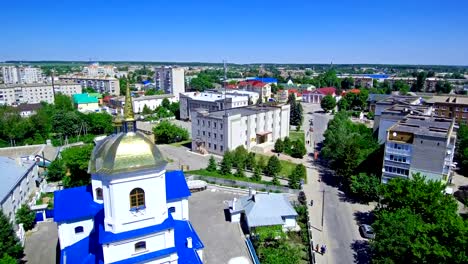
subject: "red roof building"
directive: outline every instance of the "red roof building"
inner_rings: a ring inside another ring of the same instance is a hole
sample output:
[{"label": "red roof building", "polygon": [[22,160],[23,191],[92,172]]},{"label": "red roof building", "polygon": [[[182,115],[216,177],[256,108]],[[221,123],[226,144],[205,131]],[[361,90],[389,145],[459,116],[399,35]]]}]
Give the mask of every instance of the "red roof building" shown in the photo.
[{"label": "red roof building", "polygon": [[320,100],[327,95],[330,95],[334,97],[336,96],[336,88],[332,87],[323,87],[325,88],[320,88],[313,91],[307,91],[303,92],[302,97],[303,102],[318,104],[322,101]]}]

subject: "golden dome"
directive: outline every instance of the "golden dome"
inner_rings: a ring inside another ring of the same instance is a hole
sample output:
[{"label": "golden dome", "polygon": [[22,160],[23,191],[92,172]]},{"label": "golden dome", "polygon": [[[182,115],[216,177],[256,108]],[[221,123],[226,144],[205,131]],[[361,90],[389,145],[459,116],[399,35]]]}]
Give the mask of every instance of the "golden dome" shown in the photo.
[{"label": "golden dome", "polygon": [[94,173],[113,174],[125,172],[142,170],[165,167],[166,163],[163,158],[161,153],[155,144],[152,143],[146,136],[139,132],[134,133],[120,133],[109,136],[97,144],[93,151],[89,166],[89,172]]}]

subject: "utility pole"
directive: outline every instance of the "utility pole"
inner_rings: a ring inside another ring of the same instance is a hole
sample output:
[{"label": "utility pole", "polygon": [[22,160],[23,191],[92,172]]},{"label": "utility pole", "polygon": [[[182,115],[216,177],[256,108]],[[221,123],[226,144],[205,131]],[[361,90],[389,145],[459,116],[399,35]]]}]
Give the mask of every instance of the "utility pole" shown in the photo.
[{"label": "utility pole", "polygon": [[323,231],[324,219],[324,207],[325,195],[325,191],[323,188],[322,193],[323,194],[322,201],[322,212],[321,223],[322,229]]},{"label": "utility pole", "polygon": [[226,101],[226,95],[227,79],[227,69],[226,60],[223,60],[224,68],[224,84],[223,82],[224,90],[224,101],[223,105],[224,103],[223,109],[224,107],[224,116],[227,116],[226,107],[227,106]]}]

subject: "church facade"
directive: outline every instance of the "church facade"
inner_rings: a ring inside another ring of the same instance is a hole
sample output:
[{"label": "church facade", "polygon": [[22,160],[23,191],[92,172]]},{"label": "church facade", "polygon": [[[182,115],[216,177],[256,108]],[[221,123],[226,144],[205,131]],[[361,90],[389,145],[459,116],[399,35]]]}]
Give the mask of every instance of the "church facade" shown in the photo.
[{"label": "church facade", "polygon": [[54,205],[54,219],[57,223],[61,254],[60,259],[63,263],[202,263],[204,246],[189,220],[188,200],[190,192],[182,171],[165,172],[166,163],[157,147],[144,135],[136,131],[135,121],[133,117],[131,98],[127,87],[125,119],[115,122],[116,133],[96,143],[89,165],[89,171],[91,175],[91,185],[66,189],[55,192]]}]

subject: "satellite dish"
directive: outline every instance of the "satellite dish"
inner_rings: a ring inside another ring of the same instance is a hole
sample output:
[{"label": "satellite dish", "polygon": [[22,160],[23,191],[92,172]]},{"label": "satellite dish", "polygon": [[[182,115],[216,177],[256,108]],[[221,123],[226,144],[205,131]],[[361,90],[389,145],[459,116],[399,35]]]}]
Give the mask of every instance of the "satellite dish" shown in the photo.
[{"label": "satellite dish", "polygon": [[447,153],[449,156],[451,154],[451,150],[448,150]]},{"label": "satellite dish", "polygon": [[382,168],[382,172],[385,172],[385,170],[386,169]]},{"label": "satellite dish", "polygon": [[394,137],[398,136],[397,135],[396,131],[395,133],[394,131],[392,135],[394,136],[392,137]]}]

